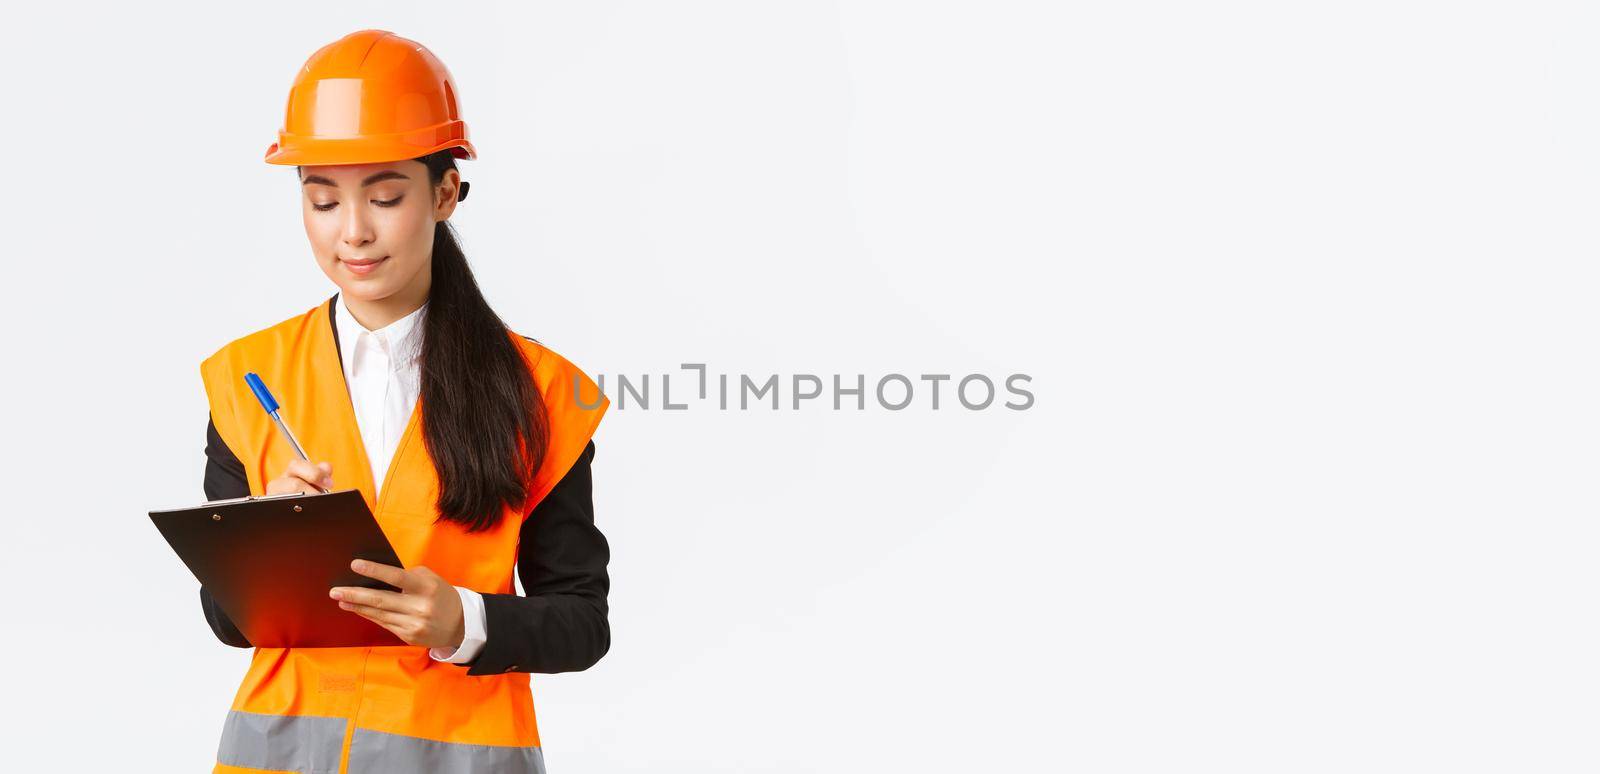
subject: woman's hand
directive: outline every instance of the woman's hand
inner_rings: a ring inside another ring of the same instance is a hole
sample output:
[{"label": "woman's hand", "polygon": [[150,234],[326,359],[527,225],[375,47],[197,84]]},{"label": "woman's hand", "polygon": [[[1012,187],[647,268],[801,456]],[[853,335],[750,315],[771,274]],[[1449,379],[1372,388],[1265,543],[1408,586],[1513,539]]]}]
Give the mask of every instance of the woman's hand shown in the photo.
[{"label": "woman's hand", "polygon": [[345,586],[330,589],[330,597],[339,601],[339,606],[379,624],[409,644],[437,648],[459,648],[464,638],[464,619],[459,595],[455,587],[427,568],[420,566],[409,570],[359,559],[352,562],[352,571],[381,581],[402,590],[398,592]]},{"label": "woman's hand", "polygon": [[265,493],[271,495],[304,492],[310,494],[320,494],[322,490],[317,487],[332,489],[331,463],[325,462],[313,464],[304,460],[295,459],[290,462],[281,476],[268,482]]}]

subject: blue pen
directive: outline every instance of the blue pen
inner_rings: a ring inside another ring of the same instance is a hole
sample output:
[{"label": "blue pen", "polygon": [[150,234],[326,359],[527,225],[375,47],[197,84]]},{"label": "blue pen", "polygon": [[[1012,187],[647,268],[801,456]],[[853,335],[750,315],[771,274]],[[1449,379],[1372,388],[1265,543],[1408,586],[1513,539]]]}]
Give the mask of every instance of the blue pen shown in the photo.
[{"label": "blue pen", "polygon": [[[253,372],[248,372],[245,376],[245,380],[264,409],[277,425],[297,455],[303,460],[310,461],[307,455],[281,417],[278,403],[258,375]],[[327,494],[330,490],[317,486],[322,493]]]}]

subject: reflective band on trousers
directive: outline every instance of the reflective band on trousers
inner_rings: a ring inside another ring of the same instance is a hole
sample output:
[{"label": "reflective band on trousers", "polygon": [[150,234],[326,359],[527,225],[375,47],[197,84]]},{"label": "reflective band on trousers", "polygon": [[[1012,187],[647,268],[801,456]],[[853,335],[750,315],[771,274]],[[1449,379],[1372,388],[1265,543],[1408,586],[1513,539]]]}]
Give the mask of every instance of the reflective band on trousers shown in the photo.
[{"label": "reflective band on trousers", "polygon": [[[236,767],[307,774],[337,774],[348,720],[340,717],[265,715],[234,710],[229,712],[218,753],[218,763]],[[482,772],[506,772],[510,774],[546,774],[540,747],[495,746],[451,743],[356,728],[350,737],[349,774],[434,774],[476,774]]]}]

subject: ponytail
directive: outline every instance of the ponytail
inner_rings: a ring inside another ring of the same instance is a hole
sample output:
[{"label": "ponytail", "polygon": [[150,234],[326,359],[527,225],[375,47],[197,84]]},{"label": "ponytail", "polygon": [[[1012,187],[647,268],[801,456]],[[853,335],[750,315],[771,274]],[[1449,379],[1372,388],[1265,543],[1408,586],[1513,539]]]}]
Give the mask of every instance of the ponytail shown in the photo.
[{"label": "ponytail", "polygon": [[[437,506],[441,519],[463,524],[469,532],[494,528],[506,508],[524,509],[533,475],[542,463],[548,442],[548,422],[543,401],[521,348],[511,339],[509,329],[483,298],[453,228],[446,220],[435,224],[428,312],[424,314],[420,364],[422,432],[440,484]],[[428,167],[431,184],[436,187],[456,162],[448,150],[417,159]]]}]

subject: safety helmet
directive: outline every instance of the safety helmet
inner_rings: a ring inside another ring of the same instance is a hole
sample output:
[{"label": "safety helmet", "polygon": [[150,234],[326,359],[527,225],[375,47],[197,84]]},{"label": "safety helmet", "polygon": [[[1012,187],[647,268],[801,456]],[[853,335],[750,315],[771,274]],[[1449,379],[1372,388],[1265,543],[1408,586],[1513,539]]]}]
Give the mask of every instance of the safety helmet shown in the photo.
[{"label": "safety helmet", "polygon": [[289,94],[283,127],[265,155],[266,163],[285,165],[312,165],[378,163],[417,158],[448,149],[456,158],[471,159],[477,157],[460,116],[457,91],[445,65],[422,45],[382,30],[364,30],[350,34],[316,51],[299,71]]}]

